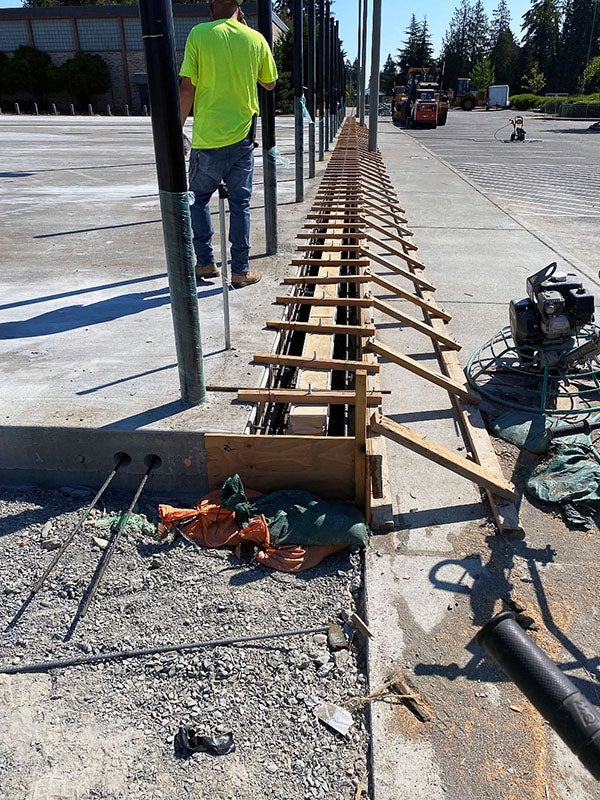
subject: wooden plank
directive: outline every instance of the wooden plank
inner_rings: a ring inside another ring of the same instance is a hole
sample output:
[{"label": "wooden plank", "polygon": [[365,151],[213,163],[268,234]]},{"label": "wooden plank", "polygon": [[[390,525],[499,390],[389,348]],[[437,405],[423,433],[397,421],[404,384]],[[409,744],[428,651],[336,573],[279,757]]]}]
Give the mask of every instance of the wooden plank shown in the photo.
[{"label": "wooden plank", "polygon": [[239,474],[246,488],[250,488],[267,493],[281,489],[303,489],[324,497],[353,501],[355,496],[354,477],[355,442],[352,437],[335,437],[236,435],[205,433],[204,438],[209,486],[211,490],[220,486],[230,475]]},{"label": "wooden plank", "polygon": [[407,224],[408,220],[402,215],[405,213],[404,210],[400,210],[399,208],[395,208],[391,206],[387,207],[378,203],[372,198],[367,198],[369,199],[365,199],[365,205],[368,207],[374,208],[383,214],[397,214],[397,219],[400,223]]},{"label": "wooden plank", "polygon": [[416,274],[399,267],[387,259],[367,249],[363,248],[362,253],[391,271],[406,278],[411,281],[417,286],[425,290],[432,292],[436,291],[436,287],[425,279]]},{"label": "wooden plank", "polygon": [[371,427],[374,432],[379,433],[438,464],[474,482],[478,485],[490,490],[507,500],[514,502],[517,497],[516,490],[512,483],[502,478],[447,448],[381,415],[375,414],[371,417]]},{"label": "wooden plank", "polygon": [[362,219],[366,224],[370,224],[369,218],[374,218],[382,222],[399,231],[403,235],[409,237],[414,235],[414,233],[408,229],[401,226],[395,220],[390,222],[388,217],[376,213],[371,210],[365,209]]},{"label": "wooden plank", "polygon": [[285,321],[266,321],[266,328],[278,330],[292,330],[300,332],[327,335],[335,334],[360,336],[365,338],[375,335],[376,330],[375,326],[365,326],[365,327],[349,325],[320,325],[313,323],[305,323]]},{"label": "wooden plank", "polygon": [[329,276],[293,276],[287,277],[282,280],[282,284],[287,285],[320,285],[337,284],[360,283],[370,283],[373,276],[368,273],[363,275]]},{"label": "wooden plank", "polygon": [[278,366],[288,366],[313,370],[327,370],[349,372],[355,372],[360,369],[366,369],[369,374],[377,374],[380,370],[380,365],[376,362],[367,362],[352,360],[313,358],[306,356],[294,356],[279,354],[255,353],[252,360],[256,363],[260,364]]},{"label": "wooden plank", "polygon": [[[372,299],[329,297],[328,298],[307,296],[290,295],[278,296],[274,299],[276,304],[285,305],[305,305],[323,307],[370,307],[373,303]],[[341,281],[336,282],[341,284]]]},{"label": "wooden plank", "polygon": [[356,252],[362,250],[362,245],[358,244],[340,244],[336,245],[312,244],[306,244],[304,245],[297,245],[296,250],[307,252],[330,252],[334,251],[342,253],[343,252]]},{"label": "wooden plank", "polygon": [[369,266],[369,260],[365,258],[341,259],[336,259],[332,257],[325,262],[322,258],[295,258],[291,259],[291,265],[296,266],[362,266],[364,267]]},{"label": "wooden plank", "polygon": [[344,232],[340,233],[316,232],[296,233],[296,239],[306,239],[311,240],[315,239],[319,240],[323,240],[327,239],[333,241],[351,239],[355,240],[364,238],[366,234],[366,229],[363,227],[360,231]]},{"label": "wooden plank", "polygon": [[[346,405],[353,406],[356,401],[356,393],[351,390],[314,390],[310,392],[305,389],[257,389],[240,389],[237,394],[237,401],[244,403],[278,403],[314,406],[315,405]],[[367,402],[369,406],[376,406],[382,403],[382,395],[378,392],[369,392]]]},{"label": "wooden plank", "polygon": [[397,310],[389,304],[375,298],[373,301],[374,308],[399,321],[426,335],[433,340],[437,341],[450,349],[457,350],[461,350],[461,345],[444,332],[439,329],[439,326],[434,327],[411,316]]},{"label": "wooden plank", "polygon": [[355,452],[355,503],[364,513],[366,518],[369,519],[369,508],[370,492],[367,453],[368,400],[367,393],[367,370],[360,370],[356,374],[355,385],[354,430]]},{"label": "wooden plank", "polygon": [[407,369],[411,372],[418,375],[448,391],[450,394],[461,397],[469,402],[476,404],[480,402],[480,397],[472,393],[466,388],[464,383],[459,383],[438,372],[427,367],[415,360],[395,349],[381,343],[375,339],[368,341],[366,347],[369,351],[377,354]]},{"label": "wooden plank", "polygon": [[403,247],[408,249],[412,251],[417,251],[418,247],[401,236],[390,231],[372,222],[367,222],[368,227],[379,232],[392,239],[401,243]]},{"label": "wooden plank", "polygon": [[423,263],[400,250],[379,239],[371,234],[367,233],[365,239],[374,245],[389,252],[405,261],[414,268],[423,270],[427,267]]},{"label": "wooden plank", "polygon": [[383,278],[376,274],[367,271],[367,277],[370,276],[372,282],[377,285],[385,289],[389,292],[408,301],[421,308],[426,310],[434,317],[438,317],[447,322],[452,319],[450,314],[430,304],[418,295],[413,294],[405,290],[393,283]]}]

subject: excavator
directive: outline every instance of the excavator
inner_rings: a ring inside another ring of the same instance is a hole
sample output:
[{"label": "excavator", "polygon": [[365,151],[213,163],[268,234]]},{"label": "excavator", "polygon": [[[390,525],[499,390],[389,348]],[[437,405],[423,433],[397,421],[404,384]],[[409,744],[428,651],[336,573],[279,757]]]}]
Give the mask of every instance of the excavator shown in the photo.
[{"label": "excavator", "polygon": [[433,68],[413,67],[408,70],[406,86],[395,86],[392,107],[392,113],[393,123],[398,126],[415,127],[421,126],[434,127],[446,125],[449,103],[448,95],[440,87],[440,68]]}]

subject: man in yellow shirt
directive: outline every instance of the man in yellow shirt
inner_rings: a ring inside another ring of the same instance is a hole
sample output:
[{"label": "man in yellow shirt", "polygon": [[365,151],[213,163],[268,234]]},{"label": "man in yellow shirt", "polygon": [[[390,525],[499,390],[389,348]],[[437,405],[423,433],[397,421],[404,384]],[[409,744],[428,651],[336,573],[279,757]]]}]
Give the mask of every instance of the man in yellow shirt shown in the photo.
[{"label": "man in yellow shirt", "polygon": [[231,281],[235,288],[258,282],[262,276],[258,270],[250,270],[248,262],[250,221],[250,206],[254,160],[254,122],[259,111],[257,82],[269,91],[275,87],[277,71],[271,51],[264,37],[244,24],[240,7],[243,0],[210,0],[209,5],[212,22],[197,25],[190,31],[180,72],[180,106],[182,127],[193,105],[192,147],[189,166],[189,186],[195,197],[191,210],[194,249],[196,254],[196,277],[201,278],[215,278],[219,276],[212,249],[212,227],[209,204],[212,195],[223,180],[228,190],[230,215]]}]

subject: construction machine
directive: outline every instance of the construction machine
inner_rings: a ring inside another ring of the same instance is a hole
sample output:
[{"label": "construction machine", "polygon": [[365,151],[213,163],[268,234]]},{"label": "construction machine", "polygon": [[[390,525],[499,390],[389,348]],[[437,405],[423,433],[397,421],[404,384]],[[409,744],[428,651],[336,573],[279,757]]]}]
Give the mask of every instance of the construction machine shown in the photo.
[{"label": "construction machine", "polygon": [[396,86],[392,107],[392,115],[394,124],[408,127],[427,126],[434,127],[446,125],[449,103],[448,95],[440,89],[440,70],[436,68],[409,68],[405,86]]},{"label": "construction machine", "polygon": [[479,106],[486,106],[486,91],[478,89],[473,83],[470,78],[458,78],[457,83],[457,89],[453,97],[453,104],[460,107],[463,111],[470,111]]}]

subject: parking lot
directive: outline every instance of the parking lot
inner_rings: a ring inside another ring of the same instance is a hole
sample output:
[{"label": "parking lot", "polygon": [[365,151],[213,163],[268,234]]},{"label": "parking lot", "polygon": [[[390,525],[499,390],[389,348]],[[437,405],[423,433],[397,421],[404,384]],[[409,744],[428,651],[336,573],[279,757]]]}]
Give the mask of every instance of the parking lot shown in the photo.
[{"label": "parking lot", "polygon": [[514,110],[490,111],[479,110],[469,113],[456,110],[450,113],[446,127],[434,129],[411,129],[408,133],[456,169],[482,192],[533,232],[553,242],[562,256],[571,256],[585,264],[597,275],[600,265],[599,245],[600,199],[600,135],[588,130],[593,120],[556,119],[528,112],[524,114],[525,142],[510,142],[511,122],[515,115]]}]

